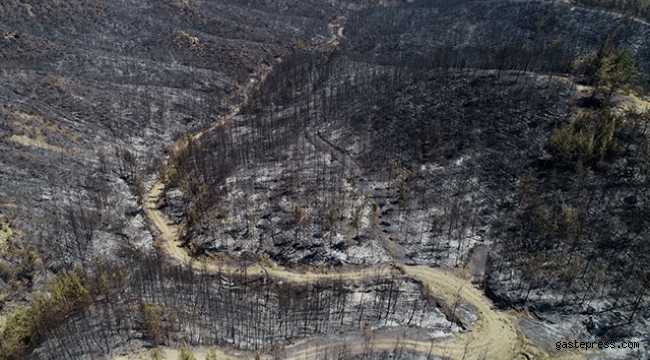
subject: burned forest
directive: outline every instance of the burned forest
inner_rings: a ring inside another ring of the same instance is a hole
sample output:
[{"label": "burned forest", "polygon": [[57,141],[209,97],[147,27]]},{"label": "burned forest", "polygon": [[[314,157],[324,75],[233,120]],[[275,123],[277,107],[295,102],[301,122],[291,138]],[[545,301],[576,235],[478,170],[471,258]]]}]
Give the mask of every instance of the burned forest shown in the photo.
[{"label": "burned forest", "polygon": [[350,0],[7,0],[0,5],[0,360],[113,359],[638,359],[650,356],[650,5],[647,0],[480,0]]}]

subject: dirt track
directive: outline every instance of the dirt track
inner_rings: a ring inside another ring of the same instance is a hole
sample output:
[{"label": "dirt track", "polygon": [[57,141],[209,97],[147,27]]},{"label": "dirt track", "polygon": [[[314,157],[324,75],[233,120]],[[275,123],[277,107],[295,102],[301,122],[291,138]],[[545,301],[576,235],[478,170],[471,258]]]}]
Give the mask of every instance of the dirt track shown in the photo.
[{"label": "dirt track", "polygon": [[[227,273],[246,273],[250,275],[267,275],[272,278],[299,283],[323,279],[359,280],[380,275],[387,275],[394,271],[400,271],[411,277],[420,281],[431,292],[441,296],[450,304],[457,298],[474,306],[479,318],[469,331],[449,340],[434,343],[387,337],[378,338],[370,344],[373,350],[378,351],[395,349],[398,342],[413,351],[456,359],[529,359],[552,358],[575,359],[584,358],[585,354],[577,353],[547,354],[532,344],[523,334],[517,324],[519,315],[513,312],[495,310],[490,300],[467,280],[461,278],[450,272],[423,266],[413,266],[395,265],[361,269],[344,272],[311,272],[299,273],[279,266],[268,261],[244,267],[210,260],[202,261],[192,261],[185,250],[178,245],[179,229],[159,209],[159,204],[165,192],[165,184],[159,180],[146,196],[144,210],[148,218],[160,233],[157,246],[171,257],[198,270],[205,271],[219,271]],[[323,355],[337,345],[329,343],[327,347],[317,346],[297,348],[284,354],[285,359],[305,359]],[[239,113],[241,107],[239,105],[212,126],[192,136],[194,141],[213,129],[226,123]],[[347,351],[360,353],[366,350],[367,343],[360,341],[355,343],[337,344],[346,346]],[[338,38],[343,36],[343,27],[339,25],[339,29],[333,32],[333,44],[338,43]],[[270,69],[266,69],[261,75],[260,80],[255,86],[262,84]],[[184,146],[186,143],[176,143],[174,147]],[[201,359],[206,355],[200,352],[197,357]],[[224,356],[219,358],[228,358],[223,351],[219,350]],[[175,350],[165,350],[171,353]]]},{"label": "dirt track", "polygon": [[[308,282],[320,279],[332,279],[359,280],[380,275],[388,275],[393,271],[402,271],[407,275],[420,281],[431,292],[444,297],[449,304],[458,298],[476,307],[479,320],[472,326],[470,331],[450,340],[434,344],[433,350],[430,342],[413,341],[406,339],[402,340],[406,348],[423,353],[448,357],[452,359],[481,359],[554,358],[584,358],[583,354],[569,353],[548,355],[531,344],[517,327],[518,314],[496,310],[490,300],[467,280],[461,278],[450,272],[423,266],[408,266],[402,265],[367,268],[346,272],[310,272],[300,273],[272,264],[265,266],[259,263],[243,267],[215,261],[191,261],[186,251],[178,245],[178,227],[171,224],[168,218],[158,208],[158,204],[165,190],[163,182],[157,182],[146,198],[144,209],[147,216],[160,233],[157,246],[174,259],[202,271],[219,271],[227,273],[246,273],[250,275],[267,275],[273,278],[298,283]],[[328,348],[314,347],[287,354],[287,359],[300,359],[311,358],[324,353]],[[372,347],[375,351],[395,349],[399,338],[386,338],[373,342]],[[346,344],[348,351],[365,351],[365,344],[360,342],[356,344]]]}]

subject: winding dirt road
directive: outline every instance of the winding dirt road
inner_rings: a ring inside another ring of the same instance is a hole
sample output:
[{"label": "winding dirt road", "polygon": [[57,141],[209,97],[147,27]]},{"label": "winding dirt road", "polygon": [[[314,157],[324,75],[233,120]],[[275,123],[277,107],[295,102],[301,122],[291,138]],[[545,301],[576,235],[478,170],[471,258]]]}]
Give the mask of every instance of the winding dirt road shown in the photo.
[{"label": "winding dirt road", "polygon": [[[307,272],[301,273],[282,267],[270,262],[265,266],[260,263],[244,266],[236,266],[231,264],[212,260],[200,261],[192,261],[185,250],[179,246],[179,230],[159,208],[159,201],[164,194],[165,188],[163,182],[157,182],[146,198],[144,209],[147,216],[160,233],[157,246],[171,257],[200,271],[217,272],[236,274],[245,272],[249,275],[265,275],[280,280],[301,283],[324,279],[362,280],[368,278],[389,275],[395,271],[399,271],[421,282],[430,291],[445,298],[449,304],[457,297],[475,307],[479,320],[471,326],[470,331],[449,340],[435,343],[433,349],[430,342],[393,338],[383,338],[373,343],[372,348],[376,351],[393,350],[399,342],[404,344],[406,348],[422,353],[448,357],[452,359],[498,359],[555,358],[574,359],[585,358],[581,354],[568,353],[548,355],[525,338],[518,326],[518,314],[511,311],[500,311],[495,309],[491,301],[469,281],[461,278],[450,272],[424,266],[396,265],[366,268],[344,272]],[[286,354],[286,359],[303,359],[325,354],[327,347],[312,347],[293,353]],[[345,344],[348,351],[362,353],[366,348],[366,343]]]},{"label": "winding dirt road", "polygon": [[[495,309],[491,301],[468,280],[461,278],[450,272],[423,266],[396,265],[366,268],[343,272],[307,272],[301,273],[281,267],[272,262],[258,263],[247,266],[236,266],[228,263],[211,260],[201,261],[192,261],[185,250],[180,247],[178,226],[172,223],[160,209],[160,202],[165,193],[165,184],[160,180],[153,187],[145,199],[144,212],[160,234],[156,245],[172,258],[201,271],[230,273],[231,274],[265,275],[279,280],[301,283],[324,279],[362,280],[368,278],[389,275],[395,271],[399,271],[421,282],[430,292],[444,297],[449,304],[457,297],[475,307],[479,319],[469,331],[450,340],[437,342],[433,345],[429,342],[395,338],[382,338],[372,343],[372,350],[379,351],[395,349],[398,342],[413,351],[457,359],[513,359],[550,358],[551,356],[534,346],[523,334],[518,326],[518,314],[510,311],[500,311]],[[286,359],[305,359],[323,355],[336,344],[326,347],[309,347],[285,354]],[[367,349],[364,341],[353,344],[338,344],[346,347],[347,351],[361,353]],[[578,359],[584,357],[574,353],[553,354],[552,358]]]},{"label": "winding dirt road", "polygon": [[[240,266],[214,260],[205,260],[193,261],[179,244],[179,228],[160,209],[160,203],[166,192],[163,180],[156,183],[148,193],[143,204],[144,211],[149,220],[160,233],[155,245],[169,256],[200,271],[214,272],[218,271],[233,274],[245,272],[250,275],[265,275],[279,280],[302,283],[323,279],[339,279],[355,281],[390,274],[397,271],[419,281],[431,292],[441,296],[450,304],[457,298],[475,307],[479,319],[470,327],[470,331],[460,334],[454,338],[435,342],[404,339],[386,336],[374,339],[370,346],[374,351],[393,350],[399,344],[413,351],[456,359],[532,359],[556,358],[573,359],[584,358],[583,354],[575,353],[547,354],[535,346],[525,337],[517,324],[520,314],[510,311],[497,311],[490,300],[468,280],[461,278],[450,272],[423,266],[394,265],[342,271],[299,272],[281,267],[269,261],[261,262],[247,266]],[[328,343],[328,346],[302,346],[287,350],[282,358],[289,359],[306,359],[325,354],[337,345]],[[238,106],[212,126],[174,144],[172,148],[177,149],[187,145],[188,139],[197,140],[206,133],[225,124],[239,113],[242,106]],[[350,353],[361,353],[367,349],[368,343],[360,341],[355,343],[338,344],[345,347]],[[328,42],[336,46],[343,35],[343,25],[336,23],[337,29],[332,29],[332,38]],[[235,358],[240,357],[225,349],[217,349],[222,358]],[[263,71],[258,82],[249,89],[253,90],[261,85],[269,72],[270,68]],[[200,351],[197,355],[200,360],[205,357],[205,352]],[[176,350],[164,349],[171,355]],[[265,354],[261,359],[272,358]]]}]

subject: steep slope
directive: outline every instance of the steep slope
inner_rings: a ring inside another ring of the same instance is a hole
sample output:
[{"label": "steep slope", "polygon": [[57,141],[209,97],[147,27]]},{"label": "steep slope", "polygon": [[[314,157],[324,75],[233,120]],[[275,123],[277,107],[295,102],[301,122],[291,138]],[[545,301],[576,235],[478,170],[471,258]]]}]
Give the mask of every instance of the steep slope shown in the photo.
[{"label": "steep slope", "polygon": [[14,216],[33,242],[60,252],[45,251],[46,264],[55,268],[70,267],[75,263],[88,261],[107,248],[116,248],[124,239],[137,242],[146,237],[138,211],[144,181],[159,166],[163,149],[183,133],[209,125],[245,98],[256,80],[278,56],[294,51],[295,46],[315,47],[329,39],[328,22],[341,12],[325,3],[305,1],[262,3],[183,1],[88,1],[22,2],[18,0],[0,3],[0,95],[2,99],[0,141],[0,199],[31,209]]}]

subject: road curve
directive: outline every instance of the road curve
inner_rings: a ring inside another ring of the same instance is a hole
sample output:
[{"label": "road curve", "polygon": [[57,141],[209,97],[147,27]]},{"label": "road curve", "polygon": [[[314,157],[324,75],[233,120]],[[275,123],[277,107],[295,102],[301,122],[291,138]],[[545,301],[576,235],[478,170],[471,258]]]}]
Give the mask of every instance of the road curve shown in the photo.
[{"label": "road curve", "polygon": [[[160,201],[165,192],[165,187],[163,181],[158,181],[147,195],[143,207],[148,218],[160,233],[156,245],[170,257],[200,271],[255,275],[268,276],[279,280],[297,283],[302,283],[325,279],[340,279],[353,281],[380,276],[389,275],[393,272],[398,271],[420,282],[431,292],[442,297],[450,304],[457,298],[475,307],[479,320],[471,326],[469,331],[449,340],[436,342],[432,348],[431,342],[415,341],[407,339],[382,339],[373,343],[372,348],[376,351],[390,350],[394,349],[398,341],[413,351],[456,359],[536,359],[551,358],[579,359],[585,357],[577,353],[547,354],[532,344],[523,334],[518,326],[518,314],[511,311],[502,311],[495,309],[493,303],[469,281],[459,277],[451,272],[425,266],[393,265],[358,269],[347,271],[299,272],[279,266],[271,261],[260,262],[246,266],[239,266],[224,262],[208,259],[204,261],[193,261],[184,249],[180,247],[178,226],[172,223],[160,209]],[[313,358],[319,354],[324,355],[328,348],[320,347],[313,347],[286,354],[286,359],[298,359]],[[348,351],[361,353],[366,350],[366,343],[345,344]]]},{"label": "road curve", "polygon": [[[395,270],[421,282],[430,292],[443,297],[449,305],[457,298],[475,307],[479,319],[470,327],[470,331],[463,333],[452,339],[437,341],[433,344],[428,342],[386,337],[379,338],[370,345],[374,351],[394,350],[399,341],[407,349],[417,352],[455,359],[537,359],[552,358],[575,359],[584,358],[584,355],[576,353],[547,354],[532,344],[523,334],[518,325],[518,314],[511,311],[500,311],[495,309],[491,301],[468,281],[457,276],[450,272],[423,266],[392,265],[388,266],[357,269],[348,271],[299,272],[281,267],[270,261],[259,262],[248,266],[240,266],[214,260],[193,260],[179,244],[179,228],[159,208],[166,191],[164,181],[156,182],[145,198],[143,209],[150,222],[160,234],[156,241],[156,246],[170,257],[199,271],[230,273],[246,273],[250,275],[265,275],[279,280],[301,283],[324,279],[362,280],[380,275],[388,275]],[[319,355],[325,355],[332,347],[328,345],[297,348],[284,354],[285,359],[296,359],[314,358]],[[175,150],[187,145],[188,139],[197,140],[206,133],[225,124],[239,113],[242,106],[238,106],[209,128],[179,141],[171,147]],[[360,340],[357,344],[343,344],[350,353],[366,351],[368,345]],[[332,44],[337,45],[339,38],[343,38],[343,27],[337,23],[338,29],[333,32]],[[263,71],[256,86],[260,86],[270,71],[270,68]],[[228,351],[224,349],[218,349],[223,355]],[[272,358],[265,355],[260,358]]]}]

